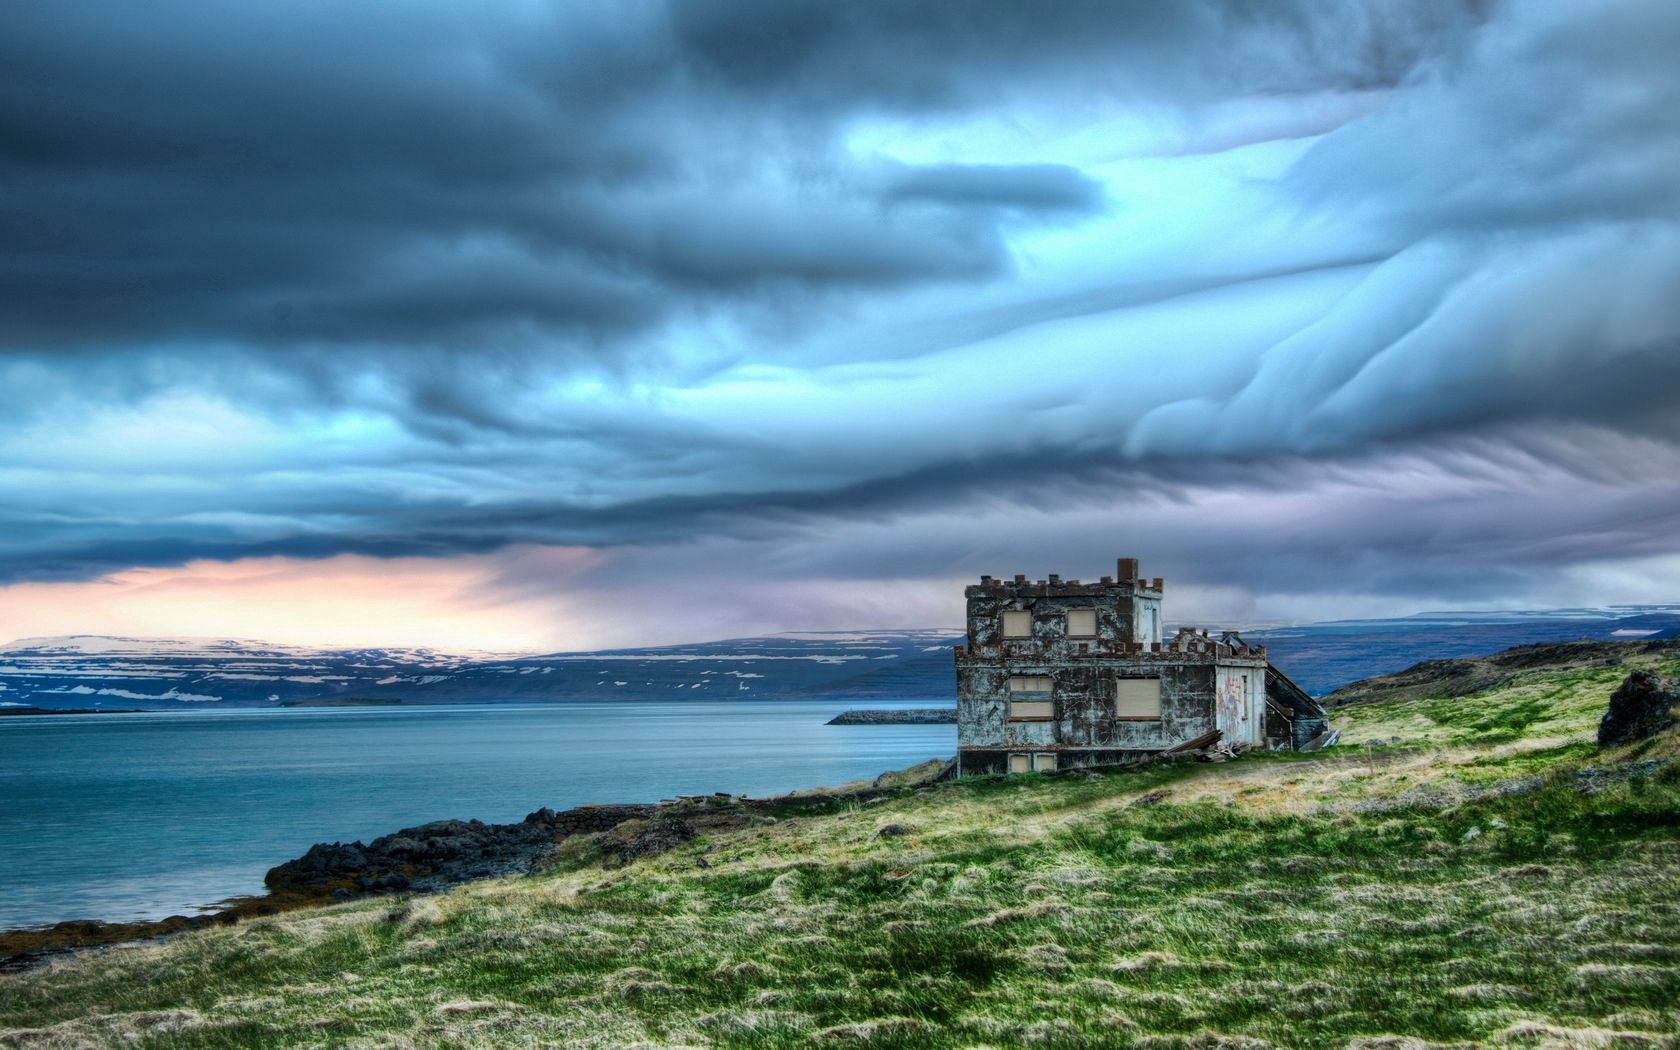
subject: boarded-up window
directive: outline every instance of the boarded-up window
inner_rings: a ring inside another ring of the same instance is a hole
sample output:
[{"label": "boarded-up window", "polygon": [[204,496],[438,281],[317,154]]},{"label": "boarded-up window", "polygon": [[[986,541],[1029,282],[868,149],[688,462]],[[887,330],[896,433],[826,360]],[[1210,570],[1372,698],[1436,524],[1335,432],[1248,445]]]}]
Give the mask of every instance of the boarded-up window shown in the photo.
[{"label": "boarded-up window", "polygon": [[1122,678],[1117,680],[1116,701],[1116,716],[1125,719],[1157,719],[1161,718],[1160,703],[1160,678]]},{"label": "boarded-up window", "polygon": [[1016,697],[1041,697],[1051,693],[1052,681],[1050,676],[1038,675],[1034,676],[1010,676],[1008,683],[1011,699],[1009,718],[1014,719],[1048,719],[1053,717],[1053,703],[1047,699],[1016,699]]},{"label": "boarded-up window", "polygon": [[1097,633],[1097,626],[1096,609],[1075,609],[1067,612],[1067,633],[1070,638],[1088,638],[1095,637]]},{"label": "boarded-up window", "polygon": [[1033,757],[1033,764],[1035,771],[1046,772],[1057,770],[1057,756],[1053,753],[1035,753]]},{"label": "boarded-up window", "polygon": [[1022,753],[1020,754],[1010,754],[1008,758],[1008,772],[1013,773],[1023,773],[1031,771],[1031,755]]},{"label": "boarded-up window", "polygon": [[1011,610],[1002,612],[1001,622],[1002,634],[1005,639],[1026,639],[1031,637],[1031,614],[1023,610]]}]

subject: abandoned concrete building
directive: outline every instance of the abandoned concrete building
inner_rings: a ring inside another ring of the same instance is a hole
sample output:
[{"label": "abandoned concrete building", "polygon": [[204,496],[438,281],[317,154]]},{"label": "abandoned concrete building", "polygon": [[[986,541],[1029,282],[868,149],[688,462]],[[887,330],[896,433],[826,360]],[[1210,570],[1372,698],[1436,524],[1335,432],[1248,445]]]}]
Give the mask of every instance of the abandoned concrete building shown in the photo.
[{"label": "abandoned concrete building", "polygon": [[1308,750],[1324,739],[1326,720],[1323,708],[1268,661],[1265,646],[1249,644],[1233,631],[1216,637],[1185,627],[1168,640],[1162,633],[1163,580],[1139,578],[1137,559],[1119,559],[1117,575],[1092,584],[1051,576],[1046,580],[1000,580],[987,576],[966,589],[967,639],[955,652],[958,701],[958,775],[1035,771],[1122,763],[1165,752],[1222,743]]}]

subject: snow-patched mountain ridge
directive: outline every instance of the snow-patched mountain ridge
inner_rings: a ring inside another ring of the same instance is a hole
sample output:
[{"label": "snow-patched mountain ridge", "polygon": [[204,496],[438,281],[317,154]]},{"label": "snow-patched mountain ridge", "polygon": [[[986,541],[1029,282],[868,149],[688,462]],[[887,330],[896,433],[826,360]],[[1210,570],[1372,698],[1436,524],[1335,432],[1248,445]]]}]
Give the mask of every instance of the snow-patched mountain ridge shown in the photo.
[{"label": "snow-patched mountain ridge", "polygon": [[[803,632],[684,645],[534,655],[444,652],[430,649],[372,648],[321,649],[226,639],[155,639],[82,636],[25,639],[0,647],[0,706],[87,707],[269,706],[288,700],[341,697],[393,697],[416,703],[641,699],[795,698],[906,699],[937,706],[952,703],[956,685],[950,648],[962,639],[954,629]],[[1451,613],[1244,630],[1246,638],[1267,644],[1271,658],[1307,690],[1319,695],[1356,679],[1399,671],[1420,660],[1479,655],[1521,644],[1577,639],[1658,640],[1680,637],[1680,605],[1493,613]]]},{"label": "snow-patched mountain ridge", "polygon": [[[183,704],[265,705],[321,697],[397,697],[418,702],[632,698],[691,696],[785,696],[837,689],[850,695],[877,695],[950,673],[949,647],[959,639],[957,630],[807,632],[688,645],[540,655],[389,648],[324,649],[235,639],[155,639],[87,635],[22,639],[0,647],[0,705],[54,707],[172,707]],[[918,672],[904,679],[907,665]]]}]

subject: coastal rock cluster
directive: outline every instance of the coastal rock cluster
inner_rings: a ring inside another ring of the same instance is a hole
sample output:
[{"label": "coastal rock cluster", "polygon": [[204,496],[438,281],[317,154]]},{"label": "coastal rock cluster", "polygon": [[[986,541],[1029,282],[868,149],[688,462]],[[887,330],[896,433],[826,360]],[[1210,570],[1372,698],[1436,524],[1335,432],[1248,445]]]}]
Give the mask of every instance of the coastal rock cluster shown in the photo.
[{"label": "coastal rock cluster", "polygon": [[1598,727],[1598,742],[1600,747],[1613,747],[1646,739],[1675,724],[1674,709],[1680,705],[1680,683],[1665,680],[1647,671],[1637,670],[1628,675],[1609,698],[1607,709]]},{"label": "coastal rock cluster", "polygon": [[673,817],[662,817],[657,819],[627,821],[602,835],[596,842],[603,854],[603,866],[610,868],[622,867],[638,859],[663,853],[682,845],[696,837],[696,828],[687,821]]},{"label": "coastal rock cluster", "polygon": [[476,820],[442,820],[404,829],[366,843],[317,843],[302,856],[268,870],[264,883],[271,892],[296,891],[347,896],[359,893],[438,889],[467,880],[533,872],[554,851],[557,841],[571,835],[605,832],[630,819],[646,816],[654,807],[642,805],[599,805],[557,812],[544,807],[516,824],[490,824]]}]

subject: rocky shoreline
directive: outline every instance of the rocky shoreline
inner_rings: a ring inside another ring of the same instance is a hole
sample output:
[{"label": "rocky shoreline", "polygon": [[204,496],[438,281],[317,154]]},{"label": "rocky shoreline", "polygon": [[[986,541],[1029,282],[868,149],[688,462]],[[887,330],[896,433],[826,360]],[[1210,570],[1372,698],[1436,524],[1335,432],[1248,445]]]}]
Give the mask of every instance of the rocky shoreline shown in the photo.
[{"label": "rocky shoreline", "polygon": [[760,799],[726,795],[682,796],[657,803],[592,804],[561,811],[543,807],[514,824],[492,824],[476,820],[441,820],[396,831],[367,843],[317,843],[301,856],[271,868],[265,876],[266,895],[235,899],[211,914],[127,923],[75,920],[42,927],[0,932],[0,973],[31,969],[58,957],[124,942],[165,937],[210,926],[233,924],[256,917],[355,898],[405,893],[431,893],[474,880],[536,873],[563,846],[583,836],[607,869],[670,850],[706,831],[769,819],[785,809],[868,801],[900,788],[928,784],[951,768],[948,762],[936,760],[844,786]]},{"label": "rocky shoreline", "polygon": [[82,715],[144,714],[149,712],[143,709],[67,708],[46,708],[31,706],[16,706],[12,707],[0,707],[0,716]]},{"label": "rocky shoreline", "polygon": [[433,892],[465,881],[530,873],[540,867],[561,840],[575,835],[604,833],[628,820],[646,817],[658,808],[650,804],[586,806],[559,812],[544,807],[515,824],[490,824],[476,820],[443,820],[400,830],[367,843],[321,843],[313,846],[302,856],[268,870],[264,882],[270,892],[309,894],[339,899],[372,892]]}]

